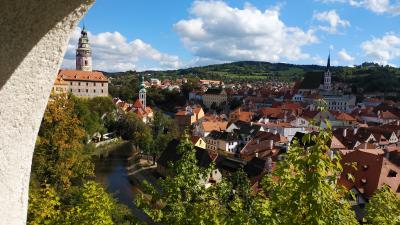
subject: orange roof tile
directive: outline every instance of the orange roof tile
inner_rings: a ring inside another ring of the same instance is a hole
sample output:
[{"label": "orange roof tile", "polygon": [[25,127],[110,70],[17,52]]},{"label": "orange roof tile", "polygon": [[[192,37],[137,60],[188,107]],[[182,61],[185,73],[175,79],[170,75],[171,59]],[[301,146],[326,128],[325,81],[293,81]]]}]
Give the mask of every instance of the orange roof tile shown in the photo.
[{"label": "orange roof tile", "polygon": [[133,105],[134,108],[139,108],[137,109],[142,108],[143,108],[143,106],[139,99],[137,99]]},{"label": "orange roof tile", "polygon": [[202,124],[203,128],[205,132],[209,132],[215,130],[217,131],[226,130],[228,123],[229,122],[212,121],[203,121]]},{"label": "orange roof tile", "polygon": [[342,112],[343,113],[339,113],[336,117],[337,120],[348,121],[356,121],[356,119],[350,115],[346,113]]},{"label": "orange roof tile", "polygon": [[101,72],[97,71],[90,71],[70,70],[60,70],[57,76],[59,78],[61,78],[67,81],[91,81],[108,82],[108,78]]}]

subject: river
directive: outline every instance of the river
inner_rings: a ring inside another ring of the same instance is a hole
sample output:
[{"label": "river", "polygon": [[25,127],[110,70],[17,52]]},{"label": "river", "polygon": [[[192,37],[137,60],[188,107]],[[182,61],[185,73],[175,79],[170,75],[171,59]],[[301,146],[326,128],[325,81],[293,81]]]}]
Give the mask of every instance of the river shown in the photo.
[{"label": "river", "polygon": [[130,143],[124,143],[118,145],[109,147],[109,153],[108,157],[100,159],[94,159],[95,167],[96,180],[104,186],[109,193],[113,194],[117,201],[126,205],[132,210],[134,215],[140,220],[144,221],[149,222],[147,216],[135,206],[134,202],[135,198],[135,193],[137,193],[138,188],[130,181],[126,167],[129,164],[127,159],[131,156],[132,148]]}]

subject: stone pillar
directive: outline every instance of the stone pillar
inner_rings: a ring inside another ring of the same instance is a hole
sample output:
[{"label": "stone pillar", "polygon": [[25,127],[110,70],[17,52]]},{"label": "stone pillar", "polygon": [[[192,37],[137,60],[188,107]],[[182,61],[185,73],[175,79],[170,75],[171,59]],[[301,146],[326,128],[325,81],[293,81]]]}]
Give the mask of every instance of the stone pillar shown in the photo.
[{"label": "stone pillar", "polygon": [[2,0],[0,6],[0,106],[0,224],[6,224],[21,225],[26,223],[30,171],[33,152],[36,138],[51,89],[65,52],[70,34],[78,22],[94,2],[94,0]]}]

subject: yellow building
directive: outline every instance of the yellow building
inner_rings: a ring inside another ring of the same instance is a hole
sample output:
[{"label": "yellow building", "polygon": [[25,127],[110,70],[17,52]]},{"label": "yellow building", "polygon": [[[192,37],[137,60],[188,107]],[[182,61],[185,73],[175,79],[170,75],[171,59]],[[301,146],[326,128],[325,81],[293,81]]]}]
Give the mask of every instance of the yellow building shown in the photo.
[{"label": "yellow building", "polygon": [[68,82],[66,81],[61,77],[57,76],[56,80],[55,81],[52,89],[52,93],[56,94],[60,94],[67,93],[68,91]]}]

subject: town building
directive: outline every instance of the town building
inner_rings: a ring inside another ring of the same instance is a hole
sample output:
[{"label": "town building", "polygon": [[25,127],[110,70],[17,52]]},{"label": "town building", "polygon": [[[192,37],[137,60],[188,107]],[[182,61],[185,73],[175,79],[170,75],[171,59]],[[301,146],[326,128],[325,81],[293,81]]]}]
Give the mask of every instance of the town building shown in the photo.
[{"label": "town building", "polygon": [[[366,198],[372,197],[376,190],[385,185],[389,186],[394,192],[400,194],[400,168],[384,157],[384,151],[380,149],[360,149],[353,151],[344,151],[341,162],[343,166],[343,171],[339,180],[340,184],[349,189],[354,188]],[[357,166],[355,169],[353,165]]]},{"label": "town building", "polygon": [[205,137],[206,145],[206,149],[210,151],[234,154],[238,153],[240,140],[238,135],[235,133],[223,131],[219,131],[213,130],[215,131],[210,132],[210,134]]},{"label": "town building", "polygon": [[153,118],[153,111],[151,107],[147,106],[147,98],[146,93],[147,93],[143,76],[141,76],[141,81],[139,89],[139,93],[138,98],[133,105],[132,105],[126,110],[129,112],[135,113],[137,117],[141,119],[144,123],[150,122]]},{"label": "town building", "polygon": [[326,70],[323,74],[319,72],[309,72],[305,74],[303,79],[296,88],[298,92],[293,95],[292,100],[297,101],[302,101],[306,102],[310,104],[319,105],[321,100],[325,102],[328,110],[333,110],[349,112],[349,111],[353,110],[356,105],[356,97],[353,95],[345,95],[340,91],[334,89],[331,80],[332,75],[331,71],[330,60],[330,54],[329,54],[327,63]]},{"label": "town building", "polygon": [[76,70],[59,70],[53,88],[53,92],[58,94],[63,93],[71,93],[79,97],[89,97],[108,96],[108,84],[109,80],[102,72],[96,71],[92,71],[92,53],[86,29],[83,27],[76,52]]},{"label": "town building", "polygon": [[203,95],[203,104],[208,108],[212,108],[210,107],[214,104],[217,106],[221,105],[222,103],[226,103],[228,102],[228,98],[227,94],[225,90],[221,88],[209,88]]},{"label": "town building", "polygon": [[199,106],[193,106],[187,105],[184,109],[178,110],[178,111],[175,115],[175,122],[177,125],[180,131],[182,132],[186,129],[187,129],[193,124],[199,121],[199,120],[205,116],[203,109]]}]

